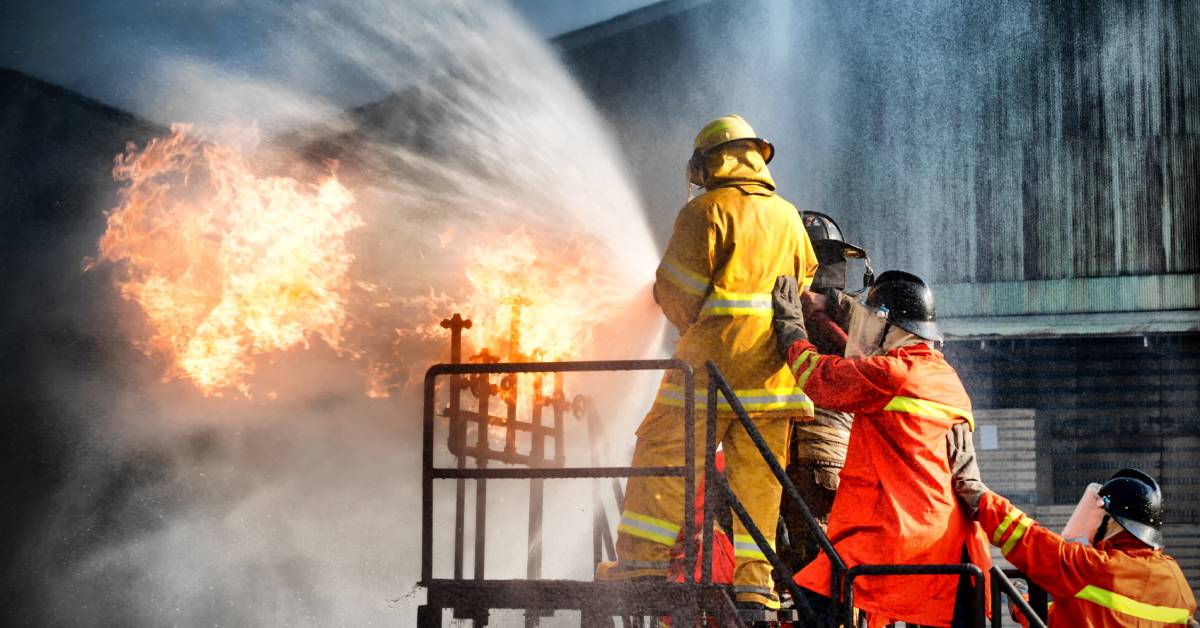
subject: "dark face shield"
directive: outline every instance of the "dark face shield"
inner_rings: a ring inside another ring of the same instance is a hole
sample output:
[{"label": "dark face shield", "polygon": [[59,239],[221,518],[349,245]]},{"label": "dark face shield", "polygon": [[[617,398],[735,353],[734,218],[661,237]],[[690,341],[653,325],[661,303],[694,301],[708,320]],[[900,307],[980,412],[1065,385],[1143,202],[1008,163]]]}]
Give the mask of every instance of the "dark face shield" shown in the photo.
[{"label": "dark face shield", "polygon": [[[833,290],[857,290],[870,287],[874,277],[869,258],[863,249],[837,240],[813,240],[812,245],[819,264],[811,289],[817,292]],[[862,285],[851,285],[846,278],[852,273],[857,273],[860,268],[863,275]]]}]

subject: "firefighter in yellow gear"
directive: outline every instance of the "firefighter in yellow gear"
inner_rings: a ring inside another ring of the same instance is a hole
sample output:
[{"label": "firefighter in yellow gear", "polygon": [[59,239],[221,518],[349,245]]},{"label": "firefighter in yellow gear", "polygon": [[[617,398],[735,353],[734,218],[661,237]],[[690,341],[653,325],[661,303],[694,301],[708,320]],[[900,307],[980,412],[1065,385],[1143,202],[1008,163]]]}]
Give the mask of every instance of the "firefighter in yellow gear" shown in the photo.
[{"label": "firefighter in yellow gear", "polygon": [[[689,183],[706,190],[682,207],[656,275],[654,297],[681,336],[674,356],[689,363],[695,371],[696,464],[702,472],[708,381],[705,362],[712,358],[730,383],[776,457],[785,464],[791,421],[813,419],[813,407],[776,351],[772,329],[772,291],[777,275],[792,275],[805,287],[810,284],[818,266],[798,210],[777,194],[767,166],[775,150],[741,118],[730,114],[708,123],[698,134],[687,170]],[[629,479],[617,543],[618,562],[601,564],[596,577],[607,580],[663,576],[683,520],[683,482],[681,478],[635,477]],[[760,530],[772,543],[779,515],[781,487],[724,398],[719,396],[717,435],[725,453],[728,482]],[[639,427],[633,461],[635,468],[683,464],[683,379],[677,372],[665,374],[652,408]],[[739,520],[734,522],[735,589],[739,603],[779,608],[767,559]]]}]

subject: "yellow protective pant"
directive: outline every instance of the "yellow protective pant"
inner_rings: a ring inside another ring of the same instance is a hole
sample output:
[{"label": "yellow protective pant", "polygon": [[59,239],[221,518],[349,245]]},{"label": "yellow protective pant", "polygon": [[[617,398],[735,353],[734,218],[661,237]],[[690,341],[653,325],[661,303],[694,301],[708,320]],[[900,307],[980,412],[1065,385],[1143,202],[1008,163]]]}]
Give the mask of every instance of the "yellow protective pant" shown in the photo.
[{"label": "yellow protective pant", "polygon": [[[665,574],[670,553],[683,524],[683,479],[671,477],[631,477],[628,482],[617,542],[618,568],[610,577],[626,577]],[[716,431],[718,442],[722,443],[726,462],[726,477],[732,489],[766,539],[773,544],[778,521],[782,488],[746,431],[734,415],[718,415]],[[633,461],[633,467],[676,466],[684,464],[684,417],[681,409],[655,404],[639,427]],[[772,567],[735,515],[733,537],[736,562],[734,585],[738,600],[762,603],[770,608],[779,608],[779,601],[773,590]],[[781,413],[751,413],[751,418],[781,465],[786,465],[791,417]],[[706,413],[698,406],[695,429],[697,480],[703,476]]]}]

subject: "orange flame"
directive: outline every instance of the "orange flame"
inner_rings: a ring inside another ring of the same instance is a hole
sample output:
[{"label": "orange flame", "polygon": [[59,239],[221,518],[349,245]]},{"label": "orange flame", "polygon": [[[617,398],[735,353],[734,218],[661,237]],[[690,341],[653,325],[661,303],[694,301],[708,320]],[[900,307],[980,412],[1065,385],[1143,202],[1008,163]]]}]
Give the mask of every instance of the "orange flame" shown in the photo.
[{"label": "orange flame", "polygon": [[[475,323],[464,334],[464,360],[481,351],[507,361],[547,361],[580,358],[613,299],[606,293],[602,269],[595,261],[596,242],[584,236],[535,238],[522,229],[495,237],[470,239],[485,244],[470,250],[466,262],[467,289],[457,299],[431,290],[427,296],[392,296],[387,286],[352,280],[348,233],[365,223],[351,207],[355,198],[333,173],[314,183],[256,173],[242,149],[203,140],[186,125],[174,125],[169,137],[153,139],[141,150],[132,144],[115,160],[114,179],[127,185],[119,191],[120,204],[110,212],[97,258],[86,260],[85,269],[106,261],[117,267],[116,282],[122,297],[139,305],[150,327],[147,339],[138,343],[147,354],[162,355],[170,362],[164,379],[189,379],[205,396],[251,395],[250,379],[261,357],[305,346],[318,339],[341,354],[365,363],[367,393],[376,398],[413,381],[414,363],[444,352],[446,331],[438,322],[456,311]],[[454,226],[437,235],[441,250],[456,239]]]},{"label": "orange flame", "polygon": [[577,358],[590,343],[592,327],[602,320],[607,299],[591,258],[592,244],[585,240],[567,243],[559,250],[537,245],[529,234],[522,229],[496,239],[492,245],[478,247],[473,250],[465,273],[474,290],[460,306],[475,322],[467,337],[477,351],[486,347],[495,355],[514,361],[549,361]]},{"label": "orange flame", "polygon": [[[431,290],[429,294],[398,298],[378,297],[387,303],[381,311],[399,319],[418,321],[395,329],[393,351],[386,356],[367,355],[371,396],[385,396],[388,390],[414,380],[394,354],[403,346],[412,347],[414,340],[431,341],[444,362],[447,332],[439,323],[456,312],[473,322],[471,328],[462,330],[464,362],[485,352],[495,361],[550,361],[582,358],[590,346],[594,326],[603,321],[613,302],[601,267],[596,263],[595,242],[579,235],[556,247],[546,245],[550,238],[536,239],[522,228],[509,234],[494,237],[469,250],[464,271],[469,285],[456,297]],[[533,390],[523,386],[522,405]]]},{"label": "orange flame", "polygon": [[171,361],[167,376],[190,379],[206,396],[236,391],[249,396],[247,377],[254,372],[256,356],[306,345],[316,337],[339,351],[346,314],[349,268],[354,259],[346,243],[346,234],[364,223],[351,207],[355,197],[332,174],[311,185],[286,177],[256,175],[238,148],[201,141],[187,125],[173,125],[170,137],[153,139],[140,151],[132,144],[115,160],[114,179],[129,184],[119,192],[120,205],[109,212],[107,232],[100,238],[98,259],[87,261],[87,269],[103,260],[118,265],[117,283],[123,297],[139,304],[153,333],[143,345],[145,352],[165,355]]}]

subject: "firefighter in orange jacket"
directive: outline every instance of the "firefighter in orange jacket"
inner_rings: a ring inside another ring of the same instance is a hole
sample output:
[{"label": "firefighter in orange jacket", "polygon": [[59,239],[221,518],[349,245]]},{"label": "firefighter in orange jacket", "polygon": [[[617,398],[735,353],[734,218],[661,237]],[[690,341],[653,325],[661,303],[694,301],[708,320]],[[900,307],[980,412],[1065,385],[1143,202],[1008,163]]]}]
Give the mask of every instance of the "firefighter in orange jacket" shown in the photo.
[{"label": "firefighter in orange jacket", "polygon": [[1053,596],[1048,626],[1055,627],[1152,626],[1189,625],[1198,605],[1177,563],[1162,552],[1162,494],[1153,477],[1134,469],[1122,469],[1101,487],[1097,507],[1105,511],[1091,544],[1071,542],[1044,528],[1000,496],[988,490],[980,481],[958,489],[959,495],[976,516],[993,544],[999,546],[1004,556],[1026,576]]},{"label": "firefighter in orange jacket", "polygon": [[[873,272],[866,251],[843,240],[841,229],[832,218],[819,212],[804,211],[802,219],[820,265],[811,287],[801,294],[809,340],[823,353],[844,354],[847,336],[839,321],[838,295],[847,290],[847,272],[850,259],[862,260],[865,271],[861,284],[868,287],[873,280]],[[794,423],[786,469],[789,478],[822,528],[826,526],[838,485],[840,471],[844,464],[853,418],[849,413],[830,410],[815,404],[815,419],[810,423]],[[799,571],[819,554],[818,538],[807,526],[798,506],[785,496],[780,505],[787,542],[780,545],[780,557],[792,572]]]},{"label": "firefighter in orange jacket", "polygon": [[[850,316],[847,355],[862,355],[854,359],[820,354],[807,339],[797,287],[793,279],[781,276],[774,292],[776,336],[799,385],[821,407],[854,413],[847,455],[828,523],[828,537],[848,567],[860,564],[947,564],[969,559],[986,573],[991,565],[982,531],[954,499],[951,436],[957,426],[972,426],[971,403],[957,375],[931,343],[940,340],[931,291],[919,277],[899,271],[887,271],[878,277],[863,303],[849,297]],[[897,620],[931,626],[951,626],[960,587],[958,576],[872,576],[855,579],[855,606],[868,613],[872,628]],[[819,596],[831,595],[831,564],[823,553],[793,578],[803,587]],[[817,609],[833,607],[829,599],[813,598]],[[960,617],[970,611],[960,605]]]},{"label": "firefighter in orange jacket", "polygon": [[[773,347],[771,291],[777,276],[788,275],[808,286],[818,265],[796,207],[777,195],[767,165],[775,150],[738,116],[725,116],[708,123],[698,134],[687,170],[689,182],[706,190],[682,208],[655,278],[654,294],[666,317],[681,333],[675,356],[691,365],[695,372],[696,444],[704,443],[707,390],[706,360],[716,361],[776,456],[785,461],[790,421],[812,419],[814,409]],[[672,546],[683,524],[683,484],[680,478],[632,477],[629,481],[617,542],[618,562],[600,564],[596,578],[606,580],[665,576]],[[718,407],[717,434],[726,454],[728,481],[759,529],[774,537],[782,488],[723,398]],[[683,464],[683,379],[673,371],[663,378],[654,405],[638,429],[633,464],[636,468]],[[734,526],[735,573],[734,586],[739,604],[778,608],[769,562],[738,520]],[[703,447],[697,446],[696,464],[703,469]]]}]

